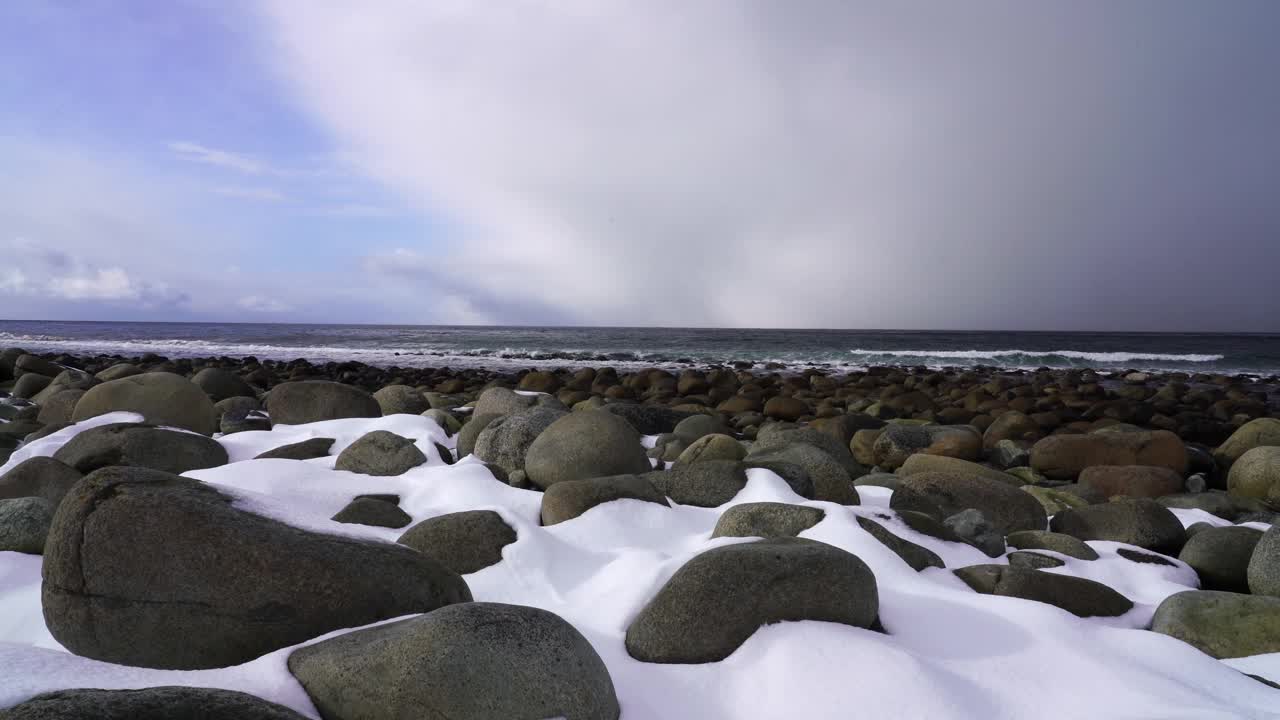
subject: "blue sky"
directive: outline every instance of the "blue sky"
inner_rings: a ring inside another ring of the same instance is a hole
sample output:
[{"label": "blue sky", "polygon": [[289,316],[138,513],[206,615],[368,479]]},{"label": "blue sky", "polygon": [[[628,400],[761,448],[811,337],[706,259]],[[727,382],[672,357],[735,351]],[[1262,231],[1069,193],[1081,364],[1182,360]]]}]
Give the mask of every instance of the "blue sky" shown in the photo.
[{"label": "blue sky", "polygon": [[1274,269],[1280,263],[1279,126],[1280,7],[1269,0],[1151,0],[1024,3],[1017,0],[831,0],[794,5],[753,0],[669,4],[634,0],[493,3],[311,0],[49,0],[0,4],[0,253],[0,299],[9,318],[352,322],[1161,330],[1280,330]]}]

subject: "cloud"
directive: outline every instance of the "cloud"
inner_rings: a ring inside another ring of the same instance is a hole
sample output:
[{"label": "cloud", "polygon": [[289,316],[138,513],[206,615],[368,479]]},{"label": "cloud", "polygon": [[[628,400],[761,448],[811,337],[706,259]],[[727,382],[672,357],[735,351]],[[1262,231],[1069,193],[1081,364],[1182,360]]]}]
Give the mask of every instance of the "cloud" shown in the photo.
[{"label": "cloud", "polygon": [[225,186],[212,189],[215,194],[236,198],[276,203],[286,201],[286,197],[283,193],[275,189],[266,187],[244,187]]},{"label": "cloud", "polygon": [[181,306],[191,300],[186,294],[172,289],[167,283],[134,279],[123,267],[99,267],[86,260],[44,248],[25,238],[18,238],[0,244],[8,266],[0,275],[0,292],[13,296],[22,296],[38,300],[125,303],[144,308]]},{"label": "cloud", "polygon": [[261,313],[268,313],[281,314],[290,312],[294,309],[289,305],[276,299],[257,295],[251,295],[240,298],[235,305],[250,312]]},{"label": "cloud", "polygon": [[175,141],[168,144],[169,149],[185,160],[233,170],[252,175],[258,175],[267,172],[268,168],[261,162],[246,155],[228,151],[211,148],[195,143],[184,141]]},{"label": "cloud", "polygon": [[[374,6],[275,0],[264,4],[276,69],[310,113],[340,140],[343,155],[424,213],[446,216],[455,230],[435,259],[432,277],[500,322],[545,307],[543,320],[619,324],[839,327],[1098,328],[1278,327],[1259,298],[1279,299],[1269,275],[1280,254],[1264,230],[1280,222],[1267,193],[1280,183],[1280,157],[1269,127],[1280,125],[1280,96],[1266,81],[1275,47],[1262,31],[1266,5],[1243,3],[1223,12],[1197,3],[819,2],[803,4],[718,0],[695,3],[379,3]],[[1196,279],[1172,280],[1192,266]]]}]

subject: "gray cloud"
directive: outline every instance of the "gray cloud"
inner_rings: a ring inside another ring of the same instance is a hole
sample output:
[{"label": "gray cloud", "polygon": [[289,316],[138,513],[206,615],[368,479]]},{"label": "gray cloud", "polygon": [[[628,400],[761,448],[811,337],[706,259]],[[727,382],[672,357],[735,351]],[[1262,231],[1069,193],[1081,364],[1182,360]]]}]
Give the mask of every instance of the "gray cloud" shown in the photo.
[{"label": "gray cloud", "polygon": [[1271,36],[1280,8],[1268,0],[1029,3],[1012,0],[777,3],[717,0],[695,3],[382,3],[364,6],[273,0],[266,19],[280,74],[365,172],[459,228],[446,253],[432,259],[453,278],[450,296],[487,318],[622,324],[1110,329],[1280,329],[1272,309],[1280,295],[1272,278],[1280,258],[1280,207],[1271,200],[1280,184],[1280,84],[1273,82],[1280,51]]}]

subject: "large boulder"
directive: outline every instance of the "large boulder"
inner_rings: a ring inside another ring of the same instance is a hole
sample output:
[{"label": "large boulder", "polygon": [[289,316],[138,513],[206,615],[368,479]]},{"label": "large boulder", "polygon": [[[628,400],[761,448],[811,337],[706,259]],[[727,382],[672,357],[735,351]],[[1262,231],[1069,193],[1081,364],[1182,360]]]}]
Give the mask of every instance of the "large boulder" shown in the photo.
[{"label": "large boulder", "polygon": [[342,451],[338,456],[335,463],[335,469],[373,476],[398,476],[426,462],[427,458],[417,446],[414,440],[387,431],[380,430],[366,433]]},{"label": "large boulder", "polygon": [[1099,465],[1144,465],[1165,467],[1180,475],[1185,474],[1188,464],[1188,454],[1185,446],[1178,436],[1167,430],[1129,432],[1096,432],[1080,435],[1054,435],[1039,440],[1031,448],[1031,468],[1051,479],[1074,479],[1086,468]]},{"label": "large boulder", "polygon": [[1003,535],[1020,530],[1043,530],[1047,522],[1045,510],[1037,500],[1013,485],[973,475],[958,475],[940,472],[924,472],[904,478],[890,498],[890,507],[896,510],[909,510],[921,512],[941,520],[971,508],[978,510],[993,527]]},{"label": "large boulder", "polygon": [[35,456],[21,462],[0,477],[0,499],[31,497],[41,497],[56,506],[71,487],[83,477],[82,473],[62,462],[51,457]]},{"label": "large boulder", "polygon": [[399,507],[397,499],[393,496],[390,498],[374,496],[362,496],[354,499],[331,518],[335,522],[396,529],[408,526],[412,521],[412,517]]},{"label": "large boulder", "polygon": [[1088,541],[1100,540],[1126,543],[1165,554],[1176,556],[1185,542],[1186,534],[1183,525],[1171,511],[1153,500],[1137,499],[1067,509],[1055,515],[1050,522],[1050,530]]},{"label": "large boulder", "polygon": [[1167,467],[1137,465],[1123,466],[1098,465],[1085,468],[1079,475],[1079,483],[1097,490],[1106,497],[1125,496],[1135,498],[1156,498],[1181,492],[1184,485],[1183,477]]},{"label": "large boulder", "polygon": [[1010,533],[1006,538],[1007,545],[1016,549],[1029,550],[1048,550],[1079,559],[1091,561],[1099,558],[1097,552],[1091,547],[1079,539],[1068,535],[1040,530],[1029,530]]},{"label": "large boulder", "polygon": [[891,423],[882,430],[875,441],[873,450],[877,466],[890,470],[898,468],[913,454],[939,455],[967,460],[978,460],[982,451],[982,436],[973,426],[961,425],[947,426],[895,424]]},{"label": "large boulder", "polygon": [[52,384],[52,378],[48,376],[35,373],[26,373],[16,380],[10,392],[15,397],[19,398],[30,399],[36,396]]},{"label": "large boulder", "polygon": [[659,405],[641,404],[630,402],[618,402],[605,405],[600,410],[622,418],[639,433],[645,435],[654,435],[673,431],[678,424],[692,415]]},{"label": "large boulder", "polygon": [[766,401],[763,408],[764,415],[771,418],[787,421],[795,421],[805,416],[813,414],[811,408],[801,399],[788,396],[775,396]]},{"label": "large boulder", "polygon": [[730,432],[729,426],[720,415],[710,415],[700,414],[688,417],[678,422],[672,431],[675,436],[689,443],[695,441],[704,436],[716,434],[725,435]]},{"label": "large boulder", "polygon": [[203,435],[164,429],[145,424],[116,423],[94,427],[77,434],[54,453],[53,458],[85,474],[106,466],[125,466],[146,468],[177,474],[193,470],[226,465],[228,454],[221,444]]},{"label": "large boulder", "polygon": [[532,406],[536,403],[536,396],[519,394],[507,388],[499,387],[493,387],[482,392],[474,404],[472,412],[472,416],[489,415],[506,415],[517,412]]},{"label": "large boulder", "polygon": [[11,551],[32,554],[42,554],[53,518],[56,506],[43,498],[35,497],[25,497],[0,500],[0,551]]},{"label": "large boulder", "polygon": [[407,547],[310,532],[235,508],[232,499],[200,481],[142,468],[110,467],[86,476],[64,499],[54,519],[45,550],[42,599],[46,625],[55,639],[74,654],[114,663],[159,668],[193,669],[234,666],[266,653],[336,630],[471,600],[470,590],[459,576]]},{"label": "large boulder", "polygon": [[405,385],[390,385],[382,388],[373,393],[373,397],[380,407],[383,415],[405,414],[420,415],[431,408],[423,393],[412,387]]},{"label": "large boulder", "polygon": [[284,382],[271,389],[267,396],[266,409],[274,425],[296,425],[327,420],[350,418],[373,418],[382,416],[381,407],[370,394],[356,387],[336,382],[317,380]]},{"label": "large boulder", "polygon": [[14,363],[15,373],[17,377],[30,373],[42,375],[52,378],[57,376],[66,368],[55,363],[32,354],[25,354],[17,357]]},{"label": "large boulder", "polygon": [[474,414],[464,423],[459,431],[455,445],[458,458],[473,454],[480,434],[486,429],[488,425],[505,416],[496,414]]},{"label": "large boulder", "polygon": [[217,430],[218,415],[208,395],[196,385],[182,376],[165,372],[149,372],[102,383],[89,389],[77,403],[71,420],[77,422],[111,412],[126,411],[140,414],[150,424],[177,427],[208,435]]},{"label": "large boulder", "polygon": [[59,391],[45,398],[40,404],[40,409],[36,419],[43,424],[66,423],[71,422],[75,408],[87,390],[68,388]]},{"label": "large boulder", "polygon": [[1245,453],[1257,447],[1270,446],[1280,446],[1280,418],[1257,418],[1246,423],[1239,428],[1213,452],[1213,456],[1220,468],[1228,469]]},{"label": "large boulder", "polygon": [[1151,630],[1183,641],[1218,659],[1242,657],[1280,652],[1280,598],[1255,596],[1219,591],[1184,591],[1169,596],[1159,605],[1152,619]]},{"label": "large boulder", "polygon": [[529,447],[525,457],[525,470],[530,481],[540,488],[546,489],[559,482],[624,474],[638,474],[651,470],[651,465],[641,444],[639,433],[619,416],[604,411],[585,411],[572,413],[558,419],[541,432]]},{"label": "large boulder", "polygon": [[544,527],[576,518],[592,508],[611,501],[627,499],[647,502],[669,507],[667,499],[647,479],[631,475],[619,475],[558,482],[547,488],[542,498],[541,509],[541,521]]},{"label": "large boulder", "polygon": [[1034,420],[1024,413],[1014,410],[1008,410],[996,417],[983,433],[983,446],[985,450],[992,451],[1002,440],[1010,440],[1014,441],[1039,439],[1042,432],[1041,426]]},{"label": "large boulder", "polygon": [[[860,497],[853,483],[855,476],[850,474],[848,468],[819,447],[805,442],[797,442],[779,446],[766,445],[761,448],[753,447],[746,460],[753,466],[764,467],[778,472],[776,465],[790,464],[801,468],[808,476],[812,483],[812,499],[847,505],[860,505]],[[859,477],[866,472],[857,473]]]},{"label": "large boulder", "polygon": [[166,686],[132,690],[75,689],[42,694],[0,712],[4,720],[158,720],[306,720],[304,716],[282,706],[245,693],[221,689],[177,686]]},{"label": "large boulder", "polygon": [[396,541],[420,552],[460,575],[470,574],[502,561],[502,548],[517,541],[517,534],[498,513],[491,510],[470,510],[437,516],[414,525]]},{"label": "large boulder", "polygon": [[742,463],[731,460],[709,460],[689,465],[679,465],[668,471],[654,471],[641,475],[647,480],[662,494],[678,504],[702,507],[717,507],[731,501],[747,484],[746,468]]},{"label": "large boulder", "polygon": [[719,547],[697,555],[678,570],[639,613],[626,631],[625,644],[631,657],[644,662],[669,663],[706,663],[726,659],[762,625],[785,621],[818,620],[869,628],[878,617],[879,599],[875,576],[864,562],[852,554],[828,544],[797,538],[776,538]]},{"label": "large boulder", "polygon": [[973,462],[951,457],[939,455],[916,454],[911,456],[897,469],[897,476],[906,477],[927,472],[944,472],[949,474],[983,478],[1015,486],[1024,484],[1021,479],[1008,473]]},{"label": "large boulder", "polygon": [[1249,593],[1248,568],[1256,547],[1263,535],[1262,531],[1245,526],[1208,527],[1189,537],[1178,558],[1197,572],[1202,589]]},{"label": "large boulder", "polygon": [[487,463],[498,466],[508,473],[524,469],[526,453],[538,435],[559,419],[568,415],[565,411],[546,406],[534,406],[508,415],[496,418],[486,424],[475,441],[474,454]]},{"label": "large boulder", "polygon": [[488,720],[502,718],[563,718],[567,720],[618,720],[620,710],[609,671],[592,646],[574,627],[553,613],[538,608],[482,602],[448,606],[416,618],[345,634],[294,651],[288,658],[288,669],[300,682],[324,719],[331,720],[393,720],[401,718],[433,718],[453,720]]},{"label": "large boulder", "polygon": [[799,444],[808,445],[820,449],[838,463],[852,479],[866,474],[867,469],[855,459],[849,450],[847,443],[841,443],[829,434],[809,427],[796,428],[786,427],[780,424],[769,424],[760,430],[751,448],[752,453],[761,454]]},{"label": "large boulder", "polygon": [[1083,578],[1006,565],[979,565],[956,569],[954,573],[973,589],[980,593],[1024,599],[1053,605],[1080,617],[1112,617],[1126,614],[1134,606],[1130,600],[1106,585]]},{"label": "large boulder", "polygon": [[1273,505],[1280,505],[1280,446],[1259,446],[1244,452],[1232,465],[1227,478],[1228,492],[1233,496],[1258,499]]},{"label": "large boulder", "polygon": [[817,524],[825,517],[825,512],[819,508],[776,502],[757,502],[735,505],[722,513],[712,533],[712,537],[760,537],[764,538],[793,537]]},{"label": "large boulder", "polygon": [[1251,556],[1247,571],[1248,586],[1253,594],[1280,597],[1280,525],[1272,525],[1259,540]]},{"label": "large boulder", "polygon": [[747,451],[742,444],[730,436],[723,434],[711,434],[705,435],[690,443],[680,454],[677,460],[679,464],[686,465],[698,462],[718,460],[740,461],[746,457]]},{"label": "large boulder", "polygon": [[208,367],[201,370],[192,377],[192,382],[207,394],[214,403],[233,397],[252,397],[256,395],[255,391],[248,383],[235,373],[221,368]]}]

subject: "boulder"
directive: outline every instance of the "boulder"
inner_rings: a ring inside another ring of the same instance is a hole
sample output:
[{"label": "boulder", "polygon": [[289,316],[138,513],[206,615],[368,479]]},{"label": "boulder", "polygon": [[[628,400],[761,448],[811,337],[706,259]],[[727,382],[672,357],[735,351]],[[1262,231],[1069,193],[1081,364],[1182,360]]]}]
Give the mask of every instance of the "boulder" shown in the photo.
[{"label": "boulder", "polygon": [[654,435],[673,431],[680,422],[692,416],[691,413],[682,412],[658,405],[643,405],[631,402],[615,402],[602,406],[602,411],[624,419],[634,430],[643,435]]},{"label": "boulder", "polygon": [[502,561],[502,548],[517,541],[517,534],[498,513],[490,510],[473,510],[445,514],[418,523],[405,532],[397,541],[420,552],[460,575],[470,574]]},{"label": "boulder", "polygon": [[334,469],[373,476],[398,476],[426,462],[427,458],[417,446],[414,440],[386,431],[379,430],[367,433],[351,444],[338,455]]},{"label": "boulder", "polygon": [[1251,556],[1247,571],[1248,586],[1253,594],[1280,597],[1280,525],[1272,525],[1259,540]]},{"label": "boulder", "polygon": [[744,464],[740,462],[729,460],[709,460],[689,465],[679,465],[668,471],[654,471],[641,475],[647,480],[662,494],[678,504],[702,507],[717,507],[731,501],[748,483]]},{"label": "boulder", "polygon": [[876,462],[875,451],[875,444],[883,429],[875,429],[860,429],[855,432],[849,443],[849,450],[856,462],[866,466],[874,466]]},{"label": "boulder", "polygon": [[1137,499],[1068,509],[1055,515],[1051,521],[1049,529],[1084,540],[1100,540],[1120,542],[1169,555],[1176,556],[1185,541],[1185,531],[1181,523],[1171,511],[1153,500]]},{"label": "boulder", "polygon": [[478,415],[473,413],[467,422],[463,424],[459,431],[455,447],[458,458],[473,454],[479,436],[488,425],[503,416],[495,414],[482,414]]},{"label": "boulder", "polygon": [[1183,488],[1183,479],[1179,474],[1165,467],[1136,465],[1123,466],[1098,465],[1085,468],[1079,475],[1079,483],[1094,489],[1107,497],[1125,496],[1135,498],[1155,498],[1181,492]]},{"label": "boulder", "polygon": [[53,458],[85,474],[106,466],[125,466],[146,468],[177,474],[193,470],[221,466],[228,462],[227,452],[219,443],[203,435],[164,429],[145,424],[127,423],[116,423],[93,427],[78,433],[54,453]]},{"label": "boulder", "polygon": [[808,427],[791,428],[775,423],[761,428],[751,448],[751,453],[758,455],[800,444],[816,447],[838,463],[852,479],[867,473],[867,469],[855,460],[847,445],[836,440],[830,435]]},{"label": "boulder", "polygon": [[856,505],[860,503],[858,492],[853,483],[854,478],[842,464],[819,447],[806,443],[797,442],[780,446],[767,446],[763,449],[753,447],[746,460],[752,466],[765,467],[775,471],[775,464],[790,464],[801,468],[813,483],[812,499],[847,505]]},{"label": "boulder", "polygon": [[105,382],[141,374],[145,371],[136,365],[131,363],[117,363],[95,374],[95,378],[100,381]]},{"label": "boulder", "polygon": [[554,373],[545,371],[533,371],[525,374],[520,380],[517,386],[518,390],[542,393],[553,393],[560,389],[561,383],[559,379]]},{"label": "boulder", "polygon": [[1280,506],[1280,446],[1259,446],[1245,452],[1232,464],[1227,481],[1228,492],[1233,496],[1258,499],[1274,506]]},{"label": "boulder", "polygon": [[766,538],[793,537],[819,523],[825,516],[825,512],[819,508],[776,502],[740,503],[724,511],[720,516],[711,537],[757,537]]},{"label": "boulder", "polygon": [[26,399],[30,399],[37,395],[48,387],[52,383],[52,378],[48,376],[35,373],[26,373],[17,379],[12,388],[11,393],[14,397]]},{"label": "boulder", "polygon": [[943,524],[964,542],[981,551],[989,557],[999,557],[1005,553],[1004,533],[992,526],[989,520],[978,510],[969,508],[944,519]]},{"label": "boulder", "polygon": [[1249,593],[1248,568],[1255,548],[1263,535],[1262,531],[1253,528],[1238,526],[1206,528],[1190,536],[1177,557],[1198,573],[1201,589]]},{"label": "boulder", "polygon": [[545,527],[578,517],[592,508],[611,501],[626,499],[643,501],[669,507],[667,499],[646,479],[632,475],[614,476],[562,481],[554,484],[544,492],[541,505],[541,521]]},{"label": "boulder", "polygon": [[719,547],[699,554],[682,566],[637,615],[626,631],[625,646],[630,656],[645,663],[707,663],[726,659],[761,626],[782,621],[817,620],[868,628],[877,620],[879,599],[875,576],[861,559],[835,546],[798,538],[776,538]]},{"label": "boulder", "polygon": [[87,476],[68,493],[55,516],[45,550],[42,600],[46,624],[55,639],[74,654],[113,663],[160,668],[187,669],[227,667],[332,631],[471,600],[469,589],[459,576],[407,547],[310,532],[235,508],[230,497],[199,481],[143,468],[110,467]]},{"label": "boulder", "polygon": [[493,387],[482,392],[473,406],[472,415],[476,416],[489,414],[496,415],[507,415],[533,406],[536,402],[536,396],[519,394],[507,388],[499,387]]},{"label": "boulder", "polygon": [[83,476],[80,472],[66,464],[51,457],[35,456],[21,462],[0,477],[0,499],[32,497],[44,498],[55,506],[60,503],[63,497]]},{"label": "boulder", "polygon": [[525,470],[530,481],[540,488],[546,489],[559,482],[615,475],[644,473],[652,468],[640,441],[640,435],[622,417],[603,411],[573,412],[558,419],[540,433],[530,446],[525,457]]},{"label": "boulder", "polygon": [[568,415],[565,411],[543,406],[534,406],[493,420],[487,423],[477,437],[473,452],[479,458],[489,464],[498,466],[508,473],[524,469],[526,455],[537,436],[559,419]]},{"label": "boulder", "polygon": [[1037,500],[1044,509],[1047,516],[1052,516],[1071,508],[1087,506],[1089,502],[1075,494],[1056,488],[1027,485],[1023,485],[1021,490]]},{"label": "boulder", "polygon": [[977,565],[954,570],[955,574],[977,592],[1034,601],[1049,604],[1081,617],[1111,617],[1123,615],[1133,608],[1133,603],[1115,590],[1098,582],[1078,577],[1004,565]]},{"label": "boulder", "polygon": [[373,393],[373,397],[381,409],[382,415],[406,414],[420,415],[429,410],[430,406],[422,392],[412,387],[405,385],[390,385],[382,388]]},{"label": "boulder", "polygon": [[45,499],[37,497],[25,497],[0,500],[0,551],[11,551],[30,554],[42,554],[44,549],[56,506]]},{"label": "boulder", "polygon": [[1025,468],[1029,470],[1030,456],[1029,450],[1012,440],[999,440],[988,452],[988,457],[991,463],[1000,469]]},{"label": "boulder", "polygon": [[69,388],[60,390],[44,399],[36,419],[43,424],[64,423],[70,422],[73,416],[75,407],[86,392],[86,390]]},{"label": "boulder", "polygon": [[370,394],[356,387],[336,382],[316,380],[286,382],[276,386],[268,393],[266,402],[267,412],[274,425],[296,425],[327,420],[351,418],[373,418],[382,416],[381,407]]},{"label": "boulder", "polygon": [[462,428],[462,423],[453,415],[444,409],[432,408],[421,413],[421,415],[434,421],[450,437],[459,433]]},{"label": "boulder", "polygon": [[1280,652],[1280,598],[1249,595],[1217,591],[1192,591],[1175,593],[1167,598],[1157,607],[1150,630],[1176,638],[1217,659],[1242,657]]},{"label": "boulder", "polygon": [[678,456],[677,462],[683,465],[715,460],[741,461],[747,456],[747,450],[740,442],[725,434],[709,434],[701,437],[689,444]]},{"label": "boulder", "polygon": [[1065,534],[1039,530],[1028,530],[1011,533],[1005,539],[1009,547],[1025,550],[1048,550],[1079,559],[1091,561],[1098,559],[1099,555],[1094,549],[1079,539]]},{"label": "boulder", "polygon": [[919,453],[957,458],[964,460],[978,460],[982,451],[982,436],[971,426],[963,425],[947,426],[913,425],[891,423],[884,428],[876,439],[873,450],[877,467],[891,470],[900,467],[911,455]]},{"label": "boulder", "polygon": [[675,436],[690,443],[704,436],[714,434],[727,435],[730,431],[729,427],[720,415],[704,415],[700,414],[688,417],[678,422],[672,431]]},{"label": "boulder", "polygon": [[1147,465],[1167,468],[1181,476],[1187,471],[1188,457],[1186,448],[1179,436],[1165,430],[1131,432],[1097,432],[1081,435],[1053,435],[1040,440],[1031,448],[1031,468],[1052,479],[1074,479],[1086,468],[1099,465]]},{"label": "boulder", "polygon": [[182,376],[164,372],[149,372],[104,382],[89,389],[76,404],[72,420],[77,422],[111,412],[124,411],[139,413],[149,424],[175,427],[209,435],[217,430],[218,416],[209,397],[196,385]]},{"label": "boulder", "polygon": [[991,451],[1002,441],[1037,440],[1043,432],[1041,426],[1024,413],[1013,410],[1007,410],[996,417],[983,433],[982,441],[984,450]]},{"label": "boulder", "polygon": [[304,716],[284,707],[245,693],[221,689],[177,686],[166,686],[132,690],[74,689],[41,694],[0,712],[5,720],[182,720],[306,720]]},{"label": "boulder", "polygon": [[763,410],[764,415],[771,418],[787,421],[795,421],[812,414],[812,410],[804,401],[794,397],[786,396],[774,396],[765,402]]},{"label": "boulder", "polygon": [[412,519],[397,503],[376,497],[365,496],[355,498],[331,518],[335,522],[399,529],[410,524]]},{"label": "boulder", "polygon": [[32,354],[25,354],[17,357],[14,363],[15,374],[19,379],[26,374],[33,373],[53,378],[59,375],[66,368],[62,366]]},{"label": "boulder", "polygon": [[1016,551],[1008,554],[1006,558],[1010,567],[1031,570],[1049,569],[1066,565],[1063,560],[1037,552],[1027,551]]},{"label": "boulder", "polygon": [[1227,470],[1245,453],[1257,447],[1270,446],[1280,446],[1280,418],[1256,418],[1241,426],[1225,441],[1214,450],[1213,457],[1221,469]]},{"label": "boulder", "polygon": [[329,456],[328,455],[336,439],[318,437],[284,445],[263,452],[256,456],[255,459],[277,459],[306,460]]},{"label": "boulder", "polygon": [[980,511],[996,530],[1003,535],[1019,530],[1043,530],[1048,519],[1042,505],[1028,494],[1009,484],[976,476],[934,472],[924,472],[904,478],[890,498],[890,507],[897,511],[908,510],[919,511],[941,520],[970,508]]},{"label": "boulder", "polygon": [[911,456],[898,468],[897,473],[900,477],[907,477],[926,472],[941,472],[961,476],[977,477],[1000,482],[1016,487],[1024,484],[1021,479],[1002,471],[973,462],[951,457],[938,455],[916,454]]},{"label": "boulder", "polygon": [[896,554],[909,566],[918,572],[928,567],[944,568],[945,564],[937,554],[926,548],[898,536],[870,518],[863,516],[858,516],[857,521],[860,527]]},{"label": "boulder", "polygon": [[483,602],[447,606],[419,617],[345,634],[295,650],[288,658],[288,669],[304,688],[322,717],[328,720],[373,720],[403,718],[435,718],[453,720],[488,720],[502,718],[563,718],[567,720],[618,720],[620,710],[608,669],[590,643],[572,626],[557,615],[538,608]]},{"label": "boulder", "polygon": [[235,397],[252,397],[256,395],[255,390],[238,375],[233,372],[219,368],[208,367],[201,370],[194,375],[191,381],[208,395],[211,400],[216,403],[225,399]]}]

